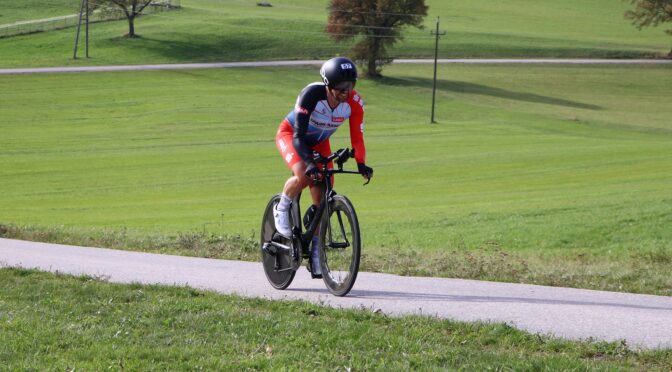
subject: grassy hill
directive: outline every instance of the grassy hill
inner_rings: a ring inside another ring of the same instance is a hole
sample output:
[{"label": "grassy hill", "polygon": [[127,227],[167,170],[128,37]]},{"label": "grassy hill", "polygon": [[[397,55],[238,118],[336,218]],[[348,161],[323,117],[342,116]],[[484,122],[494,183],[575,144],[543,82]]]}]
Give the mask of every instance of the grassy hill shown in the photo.
[{"label": "grassy hill", "polygon": [[[436,125],[429,125],[432,66],[393,66],[386,68],[386,79],[358,83],[366,103],[368,162],[377,169],[375,181],[363,189],[358,179],[338,178],[336,189],[350,196],[359,211],[364,237],[367,270],[570,285],[669,294],[671,277],[656,269],[670,263],[670,245],[672,162],[669,92],[671,66],[646,67],[520,66],[440,66]],[[256,248],[226,252],[193,242],[219,241],[218,236],[236,236],[255,241],[262,209],[270,196],[279,191],[287,175],[274,147],[274,133],[281,118],[290,110],[297,91],[318,76],[314,67],[14,76],[0,76],[0,83],[13,89],[0,93],[2,132],[0,223],[39,226],[42,232],[56,226],[56,235],[109,236],[97,244],[163,250],[169,249],[160,242],[153,248],[129,237],[157,234],[186,242],[177,253],[257,259]],[[347,129],[334,136],[334,147],[347,146]]]},{"label": "grassy hill", "polygon": [[[672,295],[669,269],[672,258],[672,192],[670,66],[439,66],[436,125],[429,125],[432,66],[387,66],[384,79],[357,83],[366,103],[366,134],[370,165],[377,170],[372,184],[362,188],[360,179],[340,177],[335,187],[354,201],[364,232],[362,270],[494,280]],[[267,198],[278,191],[287,174],[272,142],[279,121],[290,109],[298,90],[318,77],[315,67],[0,76],[0,236],[208,257],[258,260],[258,226]],[[111,285],[87,278],[74,278],[22,270],[0,269],[0,358],[9,369],[214,369],[233,368],[346,369],[547,369],[668,370],[670,351],[635,353],[622,343],[566,342],[520,332],[507,325],[471,325],[418,317],[390,318],[364,311],[338,311],[301,303],[277,303],[215,295],[191,289]],[[326,1],[307,0],[274,1],[271,9],[240,0],[182,0],[182,10],[144,17],[137,24],[140,40],[124,40],[125,22],[96,23],[92,28],[92,59],[71,60],[74,29],[0,39],[0,67],[122,64],[323,58],[347,51],[348,44],[336,45],[323,33]],[[636,30],[621,17],[628,3],[608,0],[464,1],[431,0],[425,30],[407,30],[407,38],[391,52],[396,57],[431,57],[434,39],[428,34],[438,15],[447,34],[440,41],[440,57],[640,57],[668,52],[671,40],[660,29]],[[72,1],[0,0],[0,24],[71,13]],[[334,137],[333,147],[348,146],[346,130]]]},{"label": "grassy hill", "polygon": [[27,21],[37,19],[42,19],[73,14],[78,13],[81,0],[25,0],[21,1],[7,0],[0,0],[0,25],[23,21]]},{"label": "grassy hill", "polygon": [[[232,0],[183,0],[181,10],[147,16],[138,20],[137,31],[143,38],[129,41],[121,36],[128,30],[125,21],[94,24],[91,30],[91,60],[71,60],[74,37],[74,28],[26,36],[7,38],[0,41],[0,67],[44,66],[195,62],[320,58],[346,53],[350,44],[335,44],[324,31],[327,14],[325,1],[307,0],[273,2],[273,7],[258,7],[255,2]],[[538,1],[509,0],[493,6],[491,2],[482,0],[457,3],[434,0],[428,0],[429,10],[424,30],[410,29],[403,34],[407,37],[390,52],[395,57],[432,57],[434,50],[434,39],[429,32],[434,29],[436,18],[441,17],[441,28],[448,33],[440,40],[440,56],[445,58],[464,57],[642,57],[668,53],[672,40],[659,29],[636,30],[622,17],[628,3],[608,0],[584,1],[575,0],[562,2],[548,0]],[[17,6],[9,4],[4,13],[20,12]]]}]

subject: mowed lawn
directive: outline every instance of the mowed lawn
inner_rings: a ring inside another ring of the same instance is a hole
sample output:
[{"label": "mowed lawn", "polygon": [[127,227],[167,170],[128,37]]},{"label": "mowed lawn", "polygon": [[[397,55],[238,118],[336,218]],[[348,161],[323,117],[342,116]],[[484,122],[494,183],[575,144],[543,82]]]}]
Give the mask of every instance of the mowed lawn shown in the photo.
[{"label": "mowed lawn", "polygon": [[507,324],[460,323],[421,316],[391,317],[364,309],[353,310],[333,309],[303,302],[248,299],[188,288],[110,284],[88,277],[73,277],[26,270],[0,268],[0,289],[3,295],[0,305],[0,350],[4,368],[11,370],[261,370],[380,370],[441,370],[448,369],[485,370],[495,368],[515,370],[631,370],[666,371],[672,361],[672,350],[634,351],[622,342],[566,341],[519,331]]},{"label": "mowed lawn", "polygon": [[22,1],[6,0],[0,0],[0,26],[10,24],[16,22],[23,22],[36,19],[43,19],[60,16],[65,16],[77,13],[81,4],[80,0],[26,0]]},{"label": "mowed lawn", "polygon": [[[320,59],[347,52],[352,43],[336,43],[325,33],[328,11],[324,0],[298,0],[290,2],[275,2],[273,7],[258,7],[254,1],[220,0],[181,0],[182,9],[141,17],[136,22],[136,31],[142,38],[130,40],[122,36],[129,30],[125,20],[92,24],[90,38],[90,59],[72,60],[75,28],[0,39],[0,68],[38,66],[92,65],[297,59]],[[457,3],[440,0],[427,0],[428,10],[424,29],[406,28],[403,33],[404,37],[389,53],[394,57],[433,57],[435,41],[430,31],[435,29],[437,17],[441,19],[441,30],[447,32],[439,42],[439,56],[443,58],[479,57],[486,58],[509,57],[600,57],[621,58],[646,57],[666,54],[672,47],[672,38],[665,34],[663,28],[648,28],[638,32],[622,14],[631,6],[627,2],[604,0],[535,1],[511,0],[493,5],[490,1],[478,0]],[[0,23],[18,18],[59,16],[77,9],[78,1],[58,2],[44,8],[41,1],[9,2],[1,0],[7,2],[1,11]]]},{"label": "mowed lawn", "polygon": [[[497,251],[545,262],[546,267],[560,267],[558,259],[639,262],[669,260],[672,216],[672,156],[669,97],[670,67],[583,66],[440,66],[437,103],[437,124],[429,124],[432,67],[394,65],[385,70],[386,78],[378,81],[363,80],[357,85],[366,103],[367,162],[377,170],[373,182],[364,188],[359,177],[339,177],[336,190],[348,195],[356,205],[362,227],[365,253],[375,262],[369,269],[398,272],[406,260],[414,262],[421,275],[424,266],[447,265],[452,252]],[[0,84],[13,87],[0,93],[0,162],[0,223],[70,230],[118,230],[140,235],[200,232],[257,237],[262,211],[269,197],[279,191],[288,173],[275,149],[274,136],[279,122],[290,109],[299,89],[316,78],[316,67],[0,76]],[[332,141],[334,148],[348,146],[347,129],[340,130]],[[662,292],[669,287],[669,275],[658,273]]]}]

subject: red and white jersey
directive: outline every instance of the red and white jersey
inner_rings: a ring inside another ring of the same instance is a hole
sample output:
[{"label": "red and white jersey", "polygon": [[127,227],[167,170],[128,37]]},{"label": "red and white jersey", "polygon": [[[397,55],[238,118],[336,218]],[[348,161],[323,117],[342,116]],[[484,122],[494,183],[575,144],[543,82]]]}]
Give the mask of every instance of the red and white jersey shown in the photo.
[{"label": "red and white jersey", "polygon": [[348,119],[352,148],[355,149],[355,158],[358,163],[365,163],[365,149],[363,137],[364,125],[363,121],[364,111],[364,104],[362,99],[355,90],[351,91],[347,101],[339,104],[335,108],[330,107],[327,97],[327,89],[323,83],[312,83],[304,88],[298,97],[294,109],[285,117],[294,130],[294,143],[297,151],[305,161],[309,161],[313,154],[308,150],[325,141]]}]

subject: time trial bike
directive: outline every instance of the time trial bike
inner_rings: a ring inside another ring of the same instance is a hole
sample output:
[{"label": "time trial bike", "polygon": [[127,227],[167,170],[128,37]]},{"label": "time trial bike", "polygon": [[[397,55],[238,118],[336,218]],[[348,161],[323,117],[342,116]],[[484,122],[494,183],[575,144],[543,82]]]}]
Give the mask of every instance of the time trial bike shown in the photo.
[{"label": "time trial bike", "polygon": [[[336,296],[345,296],[353,288],[359,269],[361,248],[360,229],[355,209],[349,199],[333,190],[332,178],[336,174],[360,174],[359,172],[343,170],[343,164],[354,155],[354,150],[341,149],[325,158],[314,152],[314,159],[321,175],[316,182],[321,187],[321,201],[314,213],[307,213],[304,217],[304,233],[300,219],[300,194],[292,204],[290,212],[290,223],[292,227],[292,238],[286,238],[277,232],[274,221],[273,212],[281,197],[279,194],[272,197],[266,206],[261,226],[261,259],[267,279],[274,288],[284,290],[291,284],[296,272],[300,268],[303,259],[308,259],[308,268],[311,274],[318,271],[311,267],[310,248],[313,237],[317,236],[317,254],[322,278],[328,290]],[[328,164],[333,161],[337,165],[337,169],[329,169]],[[365,184],[369,183],[370,177]]]}]

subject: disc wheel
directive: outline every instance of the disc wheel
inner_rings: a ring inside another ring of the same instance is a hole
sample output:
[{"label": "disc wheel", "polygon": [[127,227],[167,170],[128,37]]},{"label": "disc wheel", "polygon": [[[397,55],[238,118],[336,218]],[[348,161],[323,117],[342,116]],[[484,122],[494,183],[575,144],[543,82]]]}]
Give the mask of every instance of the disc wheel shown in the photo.
[{"label": "disc wheel", "polygon": [[261,224],[260,243],[261,259],[265,274],[270,284],[276,289],[283,290],[289,286],[294,278],[295,274],[293,267],[293,260],[288,251],[284,253],[273,249],[269,250],[264,250],[264,245],[272,241],[282,244],[291,248],[292,244],[291,239],[287,239],[278,234],[275,225],[273,213],[274,208],[280,200],[280,195],[275,195],[269,202],[265,210]]},{"label": "disc wheel", "polygon": [[324,283],[330,292],[337,296],[345,296],[352,288],[355,282],[359,268],[361,248],[360,233],[357,217],[352,203],[343,195],[336,195],[330,203],[328,211],[323,217],[319,237],[319,249],[320,265]]}]

